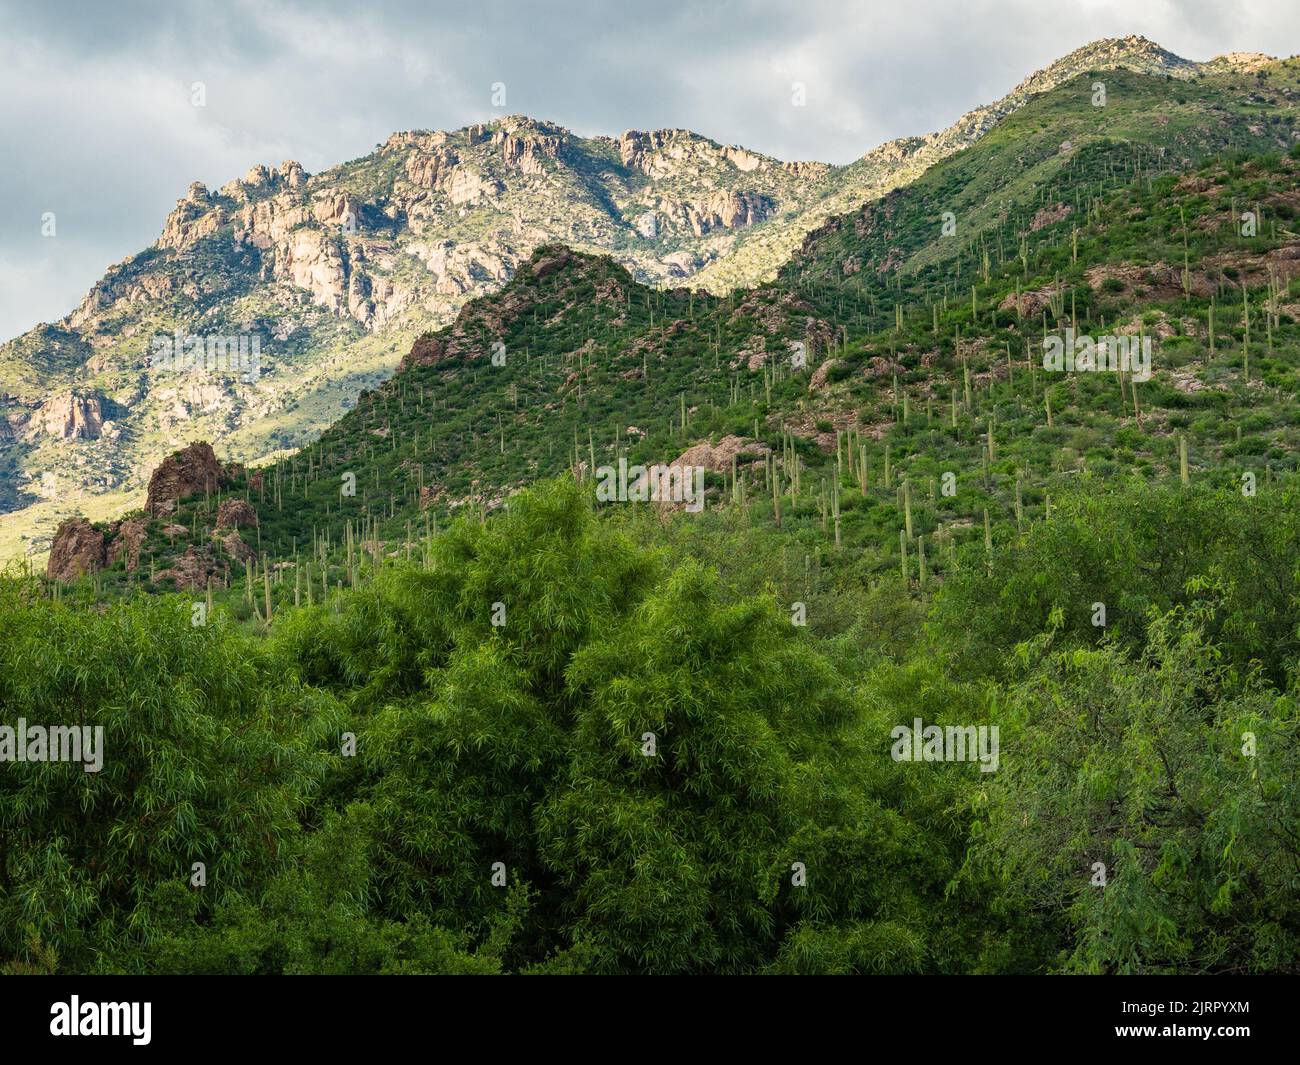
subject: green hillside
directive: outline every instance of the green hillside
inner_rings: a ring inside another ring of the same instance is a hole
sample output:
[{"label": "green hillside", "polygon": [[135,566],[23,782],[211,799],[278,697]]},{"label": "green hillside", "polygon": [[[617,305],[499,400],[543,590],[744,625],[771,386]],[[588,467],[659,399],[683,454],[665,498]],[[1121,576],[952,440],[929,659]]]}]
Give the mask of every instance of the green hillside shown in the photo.
[{"label": "green hillside", "polygon": [[[737,499],[774,521],[773,484],[778,484],[783,530],[815,544],[833,538],[837,504],[841,539],[883,574],[899,567],[898,530],[927,538],[927,573],[942,572],[950,544],[984,540],[984,511],[995,542],[1044,513],[1049,500],[1083,475],[1178,479],[1184,446],[1189,478],[1226,486],[1250,472],[1260,484],[1293,467],[1296,235],[1296,159],[1291,155],[1214,155],[1191,167],[1182,164],[1201,147],[1171,121],[1168,146],[1100,135],[1100,113],[1114,107],[1121,130],[1160,114],[1151,99],[1120,109],[1124,94],[1192,100],[1200,85],[1115,74],[1105,109],[1091,106],[1087,77],[1029,104],[974,146],[904,189],[814,234],[776,283],[725,298],[642,287],[610,261],[547,246],[500,293],[469,304],[453,326],[424,340],[393,379],[370,392],[315,444],[260,473],[261,487],[243,492],[259,511],[258,553],[336,566],[325,548],[365,539],[400,553],[461,507],[489,508],[534,479],[606,465],[671,462],[691,445],[730,436],[745,440],[734,484],[730,467],[708,474],[712,500]],[[1123,373],[1052,374],[1042,370],[1043,338],[1069,330],[1090,336],[1133,335],[1153,345],[1150,379]],[[218,497],[183,523],[206,545]],[[1237,128],[1196,132],[1212,144]],[[1241,236],[1246,211],[1255,213],[1254,236]],[[355,479],[355,496],[341,495],[345,475]],[[793,365],[796,344],[803,344],[806,368]],[[944,474],[953,474],[956,494],[944,494]],[[944,211],[950,211],[956,232],[944,235]]]},{"label": "green hillside", "polygon": [[[1300,152],[1292,119],[1298,66],[1277,63],[1250,74],[1081,74],[1026,104],[909,185],[816,229],[773,282],[725,296],[645,286],[611,259],[545,243],[496,292],[466,303],[451,326],[419,337],[398,370],[306,448],[259,469],[225,468],[206,489],[136,516],[134,553],[122,525],[71,530],[128,545],[116,560],[70,582],[12,571],[0,586],[0,708],[35,722],[75,702],[115,754],[99,776],[65,764],[0,776],[5,881],[0,886],[0,956],[12,971],[636,973],[1295,973],[1300,952],[1300,716],[1294,694],[1300,642],[1300,401]],[[605,499],[597,489],[620,463],[706,465],[704,507]],[[910,731],[919,719],[963,752],[931,751]],[[1085,336],[1137,360],[1103,369]],[[1049,356],[1069,345],[1094,362],[1056,369]],[[186,879],[205,862],[204,890]]]}]

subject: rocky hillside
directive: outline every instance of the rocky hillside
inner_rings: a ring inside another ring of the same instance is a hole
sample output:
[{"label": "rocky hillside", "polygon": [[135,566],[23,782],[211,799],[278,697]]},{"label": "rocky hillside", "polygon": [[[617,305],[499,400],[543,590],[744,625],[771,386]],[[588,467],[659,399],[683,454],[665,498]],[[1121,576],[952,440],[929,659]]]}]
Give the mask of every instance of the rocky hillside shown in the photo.
[{"label": "rocky hillside", "polygon": [[[1080,144],[1037,184],[1010,182],[1003,225],[948,239],[937,234],[935,203],[967,204],[1002,149],[992,138],[876,206],[823,227],[776,282],[723,297],[643,286],[608,258],[541,246],[501,291],[469,302],[451,326],[417,339],[397,372],[310,446],[252,474],[195,446],[167,461],[151,481],[146,510],[120,523],[64,522],[46,572],[61,582],[94,572],[98,588],[231,588],[283,601],[357,581],[359,557],[378,570],[385,558],[418,554],[451,516],[494,510],[522,486],[565,472],[655,464],[701,467],[708,513],[780,531],[811,556],[833,544],[847,563],[876,576],[917,565],[920,582],[947,574],[957,545],[1009,543],[1084,479],[1228,486],[1250,492],[1293,476],[1297,466],[1300,329],[1300,143],[1284,154],[1232,151],[1183,166],[1171,155],[1115,139],[1089,143],[1075,125]],[[1046,340],[1092,337],[1130,352],[1128,364],[1048,367]],[[1058,136],[1053,100],[1043,98],[1010,120],[1010,139],[1029,147],[1034,129]]]},{"label": "rocky hillside", "polygon": [[[1122,70],[1177,79],[1196,89],[1183,120],[1194,125],[1212,119],[1231,132],[1257,126],[1256,146],[1288,144],[1294,130],[1294,91],[1268,79],[1267,57],[1236,55],[1196,65],[1137,37],[1093,43],[1033,75],[1000,101],[972,112],[940,134],[890,142],[846,167],[780,161],[681,130],[630,131],[617,138],[582,138],[552,124],[515,116],[453,132],[396,133],[363,158],[312,176],[292,161],[254,169],[214,191],[195,183],[172,212],[154,246],[114,267],[71,315],[0,346],[0,511],[24,511],[5,520],[23,525],[27,552],[43,549],[57,519],[78,505],[78,498],[117,491],[127,502],[163,455],[194,439],[211,440],[225,457],[251,462],[301,447],[353,406],[359,393],[387,378],[419,334],[451,322],[467,299],[500,289],[539,246],[554,242],[610,257],[639,282],[724,292],[772,277],[812,230],[914,179],[936,163],[972,145],[1035,97],[1079,83],[1080,73]],[[1155,142],[1163,136],[1157,115],[1138,116],[1126,133]],[[1232,113],[1217,113],[1215,100],[1232,99]]]}]

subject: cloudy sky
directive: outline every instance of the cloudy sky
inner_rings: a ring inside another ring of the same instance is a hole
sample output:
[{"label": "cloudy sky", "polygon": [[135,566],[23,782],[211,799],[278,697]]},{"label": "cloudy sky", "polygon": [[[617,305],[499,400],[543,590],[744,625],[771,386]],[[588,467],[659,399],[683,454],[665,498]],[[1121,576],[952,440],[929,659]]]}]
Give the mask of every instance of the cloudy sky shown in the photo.
[{"label": "cloudy sky", "polygon": [[[505,83],[507,112],[554,120],[581,134],[617,134],[628,128],[682,127],[783,158],[848,162],[887,138],[940,130],[969,108],[998,98],[1030,72],[1098,37],[1142,34],[1186,58],[1202,60],[1229,50],[1300,53],[1300,5],[1293,0],[783,0],[586,0],[297,2],[293,0],[116,0],[112,3],[0,0],[0,341],[70,312],[107,266],[153,243],[170,208],[194,179],[216,188],[256,163],[298,159],[310,173],[368,152],[395,130],[456,128],[503,113],[492,106],[492,84]],[[806,84],[807,106],[791,107],[791,83]],[[55,213],[56,237],[41,236],[44,212]],[[205,85],[205,107],[192,105],[195,82]]]}]

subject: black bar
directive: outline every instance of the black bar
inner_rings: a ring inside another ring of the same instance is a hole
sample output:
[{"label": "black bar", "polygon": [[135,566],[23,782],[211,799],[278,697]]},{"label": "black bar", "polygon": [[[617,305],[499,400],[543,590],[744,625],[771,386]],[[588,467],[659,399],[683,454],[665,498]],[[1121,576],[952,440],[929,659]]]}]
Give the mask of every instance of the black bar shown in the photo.
[{"label": "black bar", "polygon": [[[864,1052],[886,1037],[929,1050],[1045,1050],[1133,1047],[1223,1052],[1286,1048],[1294,1031],[1296,983],[1283,977],[992,977],[728,980],[660,981],[579,978],[579,986],[559,979],[378,978],[374,977],[229,978],[56,977],[0,981],[0,1013],[5,1049],[86,1053],[114,1043],[129,1052],[248,1050],[345,1052],[415,1042],[437,1053],[450,1053],[470,1039],[488,1059],[509,1048],[564,1049],[620,1031],[663,1048],[754,1043],[769,1048],[814,1046],[830,1037],[851,1037]],[[52,1018],[74,995],[83,1014],[88,1003],[124,1003],[149,1004],[148,1044],[137,1045],[131,1036],[51,1035]]]}]

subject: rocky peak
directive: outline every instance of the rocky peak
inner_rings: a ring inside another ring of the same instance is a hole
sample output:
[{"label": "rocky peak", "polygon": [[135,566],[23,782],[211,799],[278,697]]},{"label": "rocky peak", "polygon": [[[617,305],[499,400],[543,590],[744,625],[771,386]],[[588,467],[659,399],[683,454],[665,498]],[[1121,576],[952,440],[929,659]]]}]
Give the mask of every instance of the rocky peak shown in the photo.
[{"label": "rocky peak", "polygon": [[558,159],[569,138],[568,131],[551,123],[541,122],[517,115],[504,118],[490,138],[490,143],[501,150],[503,165],[516,168],[527,174],[542,173],[542,159]]},{"label": "rocky peak", "polygon": [[925,158],[931,161],[972,144],[999,121],[1025,104],[1032,96],[1049,91],[1082,74],[1124,69],[1141,74],[1193,78],[1204,71],[1204,65],[1180,57],[1142,36],[1131,35],[1123,38],[1104,38],[1086,44],[1030,75],[1001,99],[966,113],[944,131],[919,138],[908,138],[878,147],[862,159],[867,162],[889,161],[891,153],[898,157]]},{"label": "rocky peak", "polygon": [[203,185],[196,182],[191,185],[187,196],[177,201],[177,205],[168,216],[160,236],[155,246],[160,249],[185,250],[202,239],[215,233],[220,223],[220,215]]},{"label": "rocky peak", "polygon": [[220,195],[239,200],[245,200],[287,190],[295,191],[306,187],[309,177],[298,162],[287,161],[277,168],[269,168],[264,164],[256,164],[249,169],[242,178],[236,179],[223,186],[219,191]]},{"label": "rocky peak", "polygon": [[742,172],[748,172],[760,169],[770,164],[772,161],[766,157],[734,145],[730,145],[722,148],[722,156],[732,165]]},{"label": "rocky peak", "polygon": [[[122,561],[128,573],[138,569],[143,550],[149,540],[148,516],[138,515],[98,526],[79,515],[61,522],[52,540],[46,573],[51,579],[67,583]],[[207,442],[196,442],[164,459],[150,477],[146,515],[153,516],[174,512],[179,500],[207,491],[216,491],[243,477],[246,469],[238,463],[223,467]],[[253,553],[240,541],[237,528],[258,526],[258,514],[251,504],[242,498],[223,499],[216,515],[214,532],[230,557],[240,562]],[[199,558],[191,544],[184,559],[174,560],[174,567],[156,575],[158,580],[171,579],[180,587],[199,587],[213,571],[210,550]],[[166,524],[161,531],[171,540],[191,533],[185,524]],[[247,479],[249,490],[261,490],[260,470]]]},{"label": "rocky peak", "polygon": [[713,142],[684,129],[661,129],[649,131],[626,130],[619,139],[618,148],[623,165],[652,177],[666,176],[690,160],[702,161],[722,157],[724,151]]},{"label": "rocky peak", "polygon": [[271,173],[265,165],[259,163],[250,168],[242,180],[243,185],[251,189],[260,189],[271,185]]},{"label": "rocky peak", "polygon": [[429,150],[444,146],[451,141],[453,135],[445,131],[410,130],[395,132],[377,149],[382,153],[394,153],[407,151],[411,149]]},{"label": "rocky peak", "polygon": [[488,135],[485,139],[501,136],[512,136],[527,140],[542,141],[566,141],[571,135],[568,129],[556,123],[522,114],[510,114],[485,127]]},{"label": "rocky peak", "polygon": [[578,259],[568,247],[563,245],[538,247],[529,261],[521,269],[539,279],[557,272]]},{"label": "rocky peak", "polygon": [[1208,71],[1234,71],[1251,73],[1277,62],[1276,57],[1257,52],[1230,52],[1213,58],[1202,66]]},{"label": "rocky peak", "polygon": [[1144,74],[1169,74],[1176,77],[1189,78],[1198,74],[1201,65],[1172,53],[1139,34],[1119,38],[1102,38],[1084,45],[1028,77],[1009,94],[1009,98],[1017,98],[1023,94],[1046,91],[1082,73],[1121,69]]},{"label": "rocky peak", "polygon": [[298,161],[288,160],[281,163],[279,167],[274,169],[271,175],[273,181],[281,183],[287,187],[296,190],[305,187],[309,176]]}]

